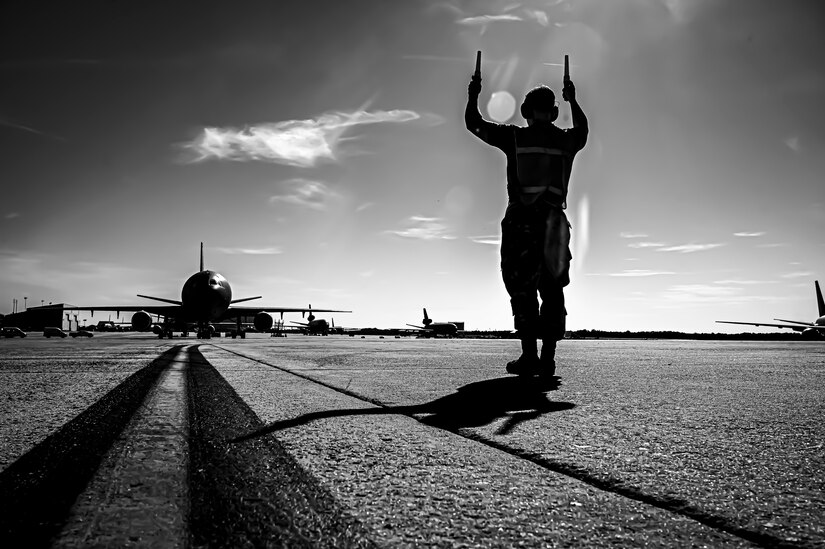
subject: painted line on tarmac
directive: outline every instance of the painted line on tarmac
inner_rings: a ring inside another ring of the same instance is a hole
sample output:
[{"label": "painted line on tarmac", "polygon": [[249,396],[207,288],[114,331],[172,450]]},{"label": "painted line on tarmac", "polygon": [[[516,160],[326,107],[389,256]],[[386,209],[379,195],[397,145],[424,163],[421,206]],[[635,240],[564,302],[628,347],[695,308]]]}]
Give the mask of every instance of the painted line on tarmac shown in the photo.
[{"label": "painted line on tarmac", "polygon": [[46,547],[60,530],[74,502],[92,478],[112,445],[138,409],[161,374],[177,356],[182,344],[165,351],[148,365],[130,376],[95,403],[33,448],[0,473],[0,547]]},{"label": "painted line on tarmac", "polygon": [[187,388],[188,350],[177,346],[177,355],[170,360],[157,382],[110,450],[84,492],[79,496],[62,531],[53,546],[58,547],[184,547],[188,545],[187,515],[188,511],[188,431]]},{"label": "painted line on tarmac", "polygon": [[[698,522],[713,529],[724,532],[763,547],[776,548],[805,547],[805,544],[795,543],[764,532],[743,527],[725,517],[710,513],[676,496],[649,494],[616,478],[590,471],[583,467],[548,458],[520,449],[510,447],[464,428],[454,428],[444,425],[432,425],[410,411],[404,411],[404,407],[391,406],[377,400],[314,378],[309,375],[273,364],[262,359],[211,343],[214,347],[234,355],[278,370],[327,388],[336,392],[385,409],[392,409],[394,413],[406,416],[431,427],[436,427],[532,463],[547,470],[566,476],[604,491],[628,498]],[[244,435],[236,438],[235,441],[255,441],[256,431],[250,431]],[[271,432],[264,427],[257,432]],[[409,410],[418,410],[418,406],[410,406]]]}]

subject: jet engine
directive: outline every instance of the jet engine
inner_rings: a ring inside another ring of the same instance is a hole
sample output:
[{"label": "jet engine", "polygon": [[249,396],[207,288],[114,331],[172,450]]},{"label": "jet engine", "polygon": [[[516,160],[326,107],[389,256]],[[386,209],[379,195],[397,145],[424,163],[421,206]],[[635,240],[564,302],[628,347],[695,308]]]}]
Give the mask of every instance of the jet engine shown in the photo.
[{"label": "jet engine", "polygon": [[813,328],[805,328],[801,334],[802,338],[807,339],[817,339],[821,338],[824,334],[824,332]]},{"label": "jet engine", "polygon": [[258,313],[254,316],[254,327],[260,332],[268,332],[272,328],[273,324],[273,320],[272,316],[268,313],[262,311]]},{"label": "jet engine", "polygon": [[134,313],[131,319],[132,330],[137,331],[148,331],[152,326],[152,318],[147,312],[143,311],[139,311]]}]

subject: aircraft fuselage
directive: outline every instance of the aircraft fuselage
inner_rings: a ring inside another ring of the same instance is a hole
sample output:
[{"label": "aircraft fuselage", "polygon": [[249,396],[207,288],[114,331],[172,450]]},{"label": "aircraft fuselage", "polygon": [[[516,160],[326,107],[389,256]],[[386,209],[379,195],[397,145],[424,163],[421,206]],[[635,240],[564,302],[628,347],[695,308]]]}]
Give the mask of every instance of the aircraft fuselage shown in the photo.
[{"label": "aircraft fuselage", "polygon": [[232,300],[232,291],[229,282],[217,272],[209,270],[205,270],[194,274],[185,282],[181,292],[181,300],[185,318],[197,321],[205,322],[219,320],[228,309]]},{"label": "aircraft fuselage", "polygon": [[422,331],[422,335],[434,337],[441,336],[452,337],[456,335],[458,330],[456,325],[452,323],[432,323],[424,327],[421,327]]},{"label": "aircraft fuselage", "polygon": [[[805,337],[814,339],[819,338],[825,337],[825,332],[819,329],[811,328],[803,329],[801,334]],[[813,322],[813,326],[825,326],[825,316],[821,316]]]}]

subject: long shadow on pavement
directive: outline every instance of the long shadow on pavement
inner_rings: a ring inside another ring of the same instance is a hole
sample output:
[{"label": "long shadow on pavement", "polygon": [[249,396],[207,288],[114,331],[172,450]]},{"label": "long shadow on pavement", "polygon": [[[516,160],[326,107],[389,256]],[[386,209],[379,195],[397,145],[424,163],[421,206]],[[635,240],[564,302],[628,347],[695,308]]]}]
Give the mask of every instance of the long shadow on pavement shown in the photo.
[{"label": "long shadow on pavement", "polygon": [[[456,392],[423,404],[406,406],[388,406],[325,383],[319,383],[339,392],[375,404],[377,408],[342,409],[308,413],[291,419],[275,422],[228,441],[232,443],[253,439],[281,430],[306,424],[316,420],[334,417],[397,414],[413,417],[423,423],[445,429],[526,460],[546,469],[564,475],[600,489],[675,513],[764,547],[791,547],[804,546],[744,525],[740,521],[693,504],[668,490],[661,493],[649,493],[642,488],[628,484],[622,478],[615,478],[600,471],[511,447],[494,439],[468,431],[458,432],[463,428],[480,427],[501,418],[507,418],[495,434],[506,434],[520,423],[537,418],[547,413],[572,409],[576,405],[566,402],[551,402],[545,393],[558,389],[560,383],[558,377],[544,382],[516,377],[505,377],[477,382],[460,387]],[[307,376],[299,375],[308,380],[315,381]]]},{"label": "long shadow on pavement", "polygon": [[469,427],[480,427],[501,418],[507,418],[496,434],[507,434],[522,422],[535,419],[547,413],[572,409],[576,405],[566,402],[552,402],[547,397],[547,392],[557,390],[561,384],[558,377],[547,380],[514,377],[510,376],[476,382],[458,388],[456,392],[423,404],[402,406],[388,406],[379,404],[377,408],[358,408],[329,410],[304,414],[291,419],[275,422],[232,440],[238,442],[263,436],[281,430],[302,425],[325,418],[350,416],[397,414],[414,417],[423,423],[452,431]]}]

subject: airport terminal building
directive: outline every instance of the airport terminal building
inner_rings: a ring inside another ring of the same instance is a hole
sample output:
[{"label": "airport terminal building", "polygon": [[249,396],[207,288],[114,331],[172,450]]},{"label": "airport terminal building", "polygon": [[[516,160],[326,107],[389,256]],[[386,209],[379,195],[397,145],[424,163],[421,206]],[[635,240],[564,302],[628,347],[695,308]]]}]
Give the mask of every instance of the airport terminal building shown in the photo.
[{"label": "airport terminal building", "polygon": [[25,331],[40,331],[47,327],[58,327],[64,329],[69,327],[62,309],[63,304],[55,304],[53,305],[38,307],[30,307],[24,311],[5,315],[0,315],[0,326],[5,327],[17,327]]}]

